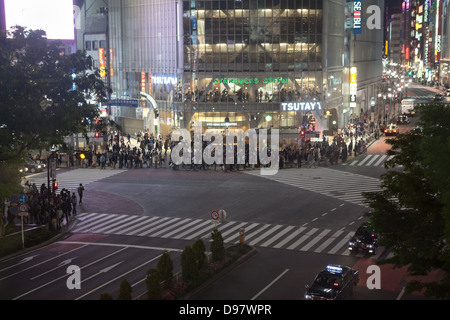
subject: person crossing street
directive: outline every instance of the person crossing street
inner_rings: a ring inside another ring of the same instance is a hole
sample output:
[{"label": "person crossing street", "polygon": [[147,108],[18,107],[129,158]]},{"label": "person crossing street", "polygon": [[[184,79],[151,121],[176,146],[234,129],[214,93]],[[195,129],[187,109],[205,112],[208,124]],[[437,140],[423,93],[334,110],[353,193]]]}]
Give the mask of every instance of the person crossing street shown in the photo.
[{"label": "person crossing street", "polygon": [[78,188],[79,200],[79,204],[82,204],[82,199],[84,191],[84,186],[82,184],[81,182]]}]

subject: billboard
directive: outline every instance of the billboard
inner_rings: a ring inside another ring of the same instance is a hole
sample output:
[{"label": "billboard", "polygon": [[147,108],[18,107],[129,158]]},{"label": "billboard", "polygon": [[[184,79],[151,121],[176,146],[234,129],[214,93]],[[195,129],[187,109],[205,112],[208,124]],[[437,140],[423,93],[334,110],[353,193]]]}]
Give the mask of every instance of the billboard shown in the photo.
[{"label": "billboard", "polygon": [[33,30],[40,29],[45,31],[48,39],[57,40],[75,40],[75,33],[73,0],[4,0],[5,18],[5,26],[7,30],[17,25]]}]

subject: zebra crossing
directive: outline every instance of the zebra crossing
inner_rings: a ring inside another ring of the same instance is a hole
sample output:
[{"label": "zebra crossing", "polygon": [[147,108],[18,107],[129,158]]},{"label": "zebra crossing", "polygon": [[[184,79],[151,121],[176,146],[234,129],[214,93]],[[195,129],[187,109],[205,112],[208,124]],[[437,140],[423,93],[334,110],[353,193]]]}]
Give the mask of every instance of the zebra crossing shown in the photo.
[{"label": "zebra crossing", "polygon": [[[211,220],[186,218],[141,216],[99,213],[85,213],[78,216],[78,220],[71,233],[83,233],[148,237],[153,237],[195,241],[200,238],[209,242],[212,230],[216,227],[220,231],[225,244],[232,244],[239,243],[239,230],[244,229],[246,243],[255,247],[279,249],[347,256],[351,254],[347,247],[348,240],[354,235],[354,231],[343,229],[335,230],[298,226],[249,222],[229,221],[216,225]],[[378,250],[376,258],[382,255],[384,250]]]},{"label": "zebra crossing", "polygon": [[428,100],[433,99],[435,95],[418,95],[416,96],[412,96],[410,97],[418,100]]},{"label": "zebra crossing", "polygon": [[[86,169],[80,168],[76,169],[67,171],[61,173],[57,171],[57,175],[56,180],[58,182],[58,186],[59,190],[64,188],[70,191],[75,191],[81,182],[85,187],[89,184],[117,174],[126,171],[124,170],[95,169]],[[47,185],[47,175],[37,174],[39,175],[28,176],[27,179],[30,184],[36,183],[38,190],[43,183]]]},{"label": "zebra crossing", "polygon": [[361,166],[368,167],[366,166],[380,167],[384,167],[384,163],[394,157],[394,155],[389,156],[385,154],[367,154],[364,156],[360,156],[348,162],[344,163],[342,163],[342,165],[347,166],[357,166],[355,167]]},{"label": "zebra crossing", "polygon": [[279,171],[274,175],[260,175],[258,171],[249,171],[244,173],[257,176],[262,178],[272,180],[301,189],[314,192],[348,202],[366,207],[368,207],[364,202],[363,192],[376,192],[380,191],[380,180],[375,178],[338,170],[331,169],[323,167],[311,168],[313,169],[305,168],[284,169]]}]

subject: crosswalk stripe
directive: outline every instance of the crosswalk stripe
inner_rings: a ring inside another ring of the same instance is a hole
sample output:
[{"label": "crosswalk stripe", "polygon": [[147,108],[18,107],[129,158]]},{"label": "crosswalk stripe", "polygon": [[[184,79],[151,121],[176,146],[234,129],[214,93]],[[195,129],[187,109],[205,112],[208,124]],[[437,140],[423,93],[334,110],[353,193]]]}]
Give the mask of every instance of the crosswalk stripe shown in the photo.
[{"label": "crosswalk stripe", "polygon": [[292,250],[299,246],[299,245],[305,241],[316,232],[320,229],[317,228],[314,228],[309,231],[303,236],[292,244],[286,249],[291,250]]},{"label": "crosswalk stripe", "polygon": [[[76,191],[81,182],[85,187],[91,183],[96,182],[115,175],[124,172],[128,170],[120,170],[98,169],[89,169],[79,168],[60,173],[58,169],[56,179],[58,182],[59,191],[64,188],[68,190],[77,194]],[[39,175],[35,176],[26,177],[30,184],[35,183],[38,188],[43,184],[47,185],[47,176]]]},{"label": "crosswalk stripe", "polygon": [[366,161],[372,157],[372,155],[367,155],[363,160],[358,163],[358,166],[362,166]]},{"label": "crosswalk stripe", "polygon": [[327,229],[326,229],[323,231],[316,237],[303,247],[299,250],[302,251],[307,251],[314,245],[318,242],[323,239],[324,236],[328,234],[331,230]]},{"label": "crosswalk stripe", "polygon": [[319,253],[321,252],[339,237],[344,231],[342,230],[338,230],[330,237],[325,241],[318,247],[314,250],[314,252]]},{"label": "crosswalk stripe", "polygon": [[366,166],[370,166],[379,156],[380,155],[374,155],[374,156],[366,165]]},{"label": "crosswalk stripe", "polygon": [[[93,214],[90,216],[85,218],[89,220],[88,221],[87,223],[83,223],[82,227],[76,229],[76,232],[81,232],[90,227],[96,225],[100,222],[100,224],[103,220],[107,220],[110,219],[110,215],[106,214]],[[90,218],[94,215],[96,215],[94,220],[90,220]]]},{"label": "crosswalk stripe", "polygon": [[223,237],[229,236],[227,235],[229,234],[236,231],[236,230],[244,227],[247,223],[243,222],[239,224],[224,232],[221,232],[222,236]]},{"label": "crosswalk stripe", "polygon": [[288,226],[280,232],[275,236],[269,239],[265,242],[260,245],[262,247],[266,247],[280,238],[285,234],[294,228],[296,228],[293,226]]},{"label": "crosswalk stripe", "polygon": [[[134,216],[128,216],[120,217],[119,215],[119,217],[110,221],[111,223],[108,224],[102,228],[98,229],[95,229],[96,234],[97,233],[101,233],[106,230],[107,230],[112,227],[114,227],[118,225],[121,225],[129,220],[131,220],[135,218]],[[111,233],[109,230],[108,233]]]},{"label": "crosswalk stripe", "polygon": [[[196,230],[202,228],[206,225],[211,224],[211,223],[212,222],[207,220],[200,224],[199,224],[190,230],[188,230],[184,232],[177,236],[183,238],[190,233],[191,233]],[[188,239],[190,238],[191,240],[192,234]]]},{"label": "crosswalk stripe", "polygon": [[141,231],[146,229],[154,225],[158,224],[158,223],[169,219],[170,218],[166,217],[158,221],[159,220],[149,223],[151,224],[146,224],[142,226],[142,227],[125,234],[126,235],[134,235]]},{"label": "crosswalk stripe", "polygon": [[328,254],[334,254],[346,244],[348,243],[349,239],[353,236],[355,232],[349,232],[344,238],[335,245],[332,249],[328,251]]},{"label": "crosswalk stripe", "polygon": [[[263,226],[255,231],[251,233],[250,234],[246,233],[245,238],[247,241],[257,234],[259,233],[270,226],[271,225],[267,224]],[[238,238],[238,240],[237,243],[239,240]]]},{"label": "crosswalk stripe", "polygon": [[256,244],[260,241],[264,239],[269,235],[276,231],[277,230],[281,227],[283,227],[280,225],[276,225],[266,232],[257,238],[251,241],[250,244],[252,246]]},{"label": "crosswalk stripe", "polygon": [[[134,224],[129,227],[123,230],[122,229],[122,234],[127,234],[127,232],[131,230],[136,228],[136,224],[135,226]],[[158,217],[153,217],[149,219],[148,218],[149,217],[144,217],[147,219],[143,219],[148,221],[145,222],[149,222],[159,219]]]},{"label": "crosswalk stripe", "polygon": [[[116,231],[121,230],[123,231],[121,232],[125,232],[126,229],[122,229],[130,225],[136,224],[143,220],[148,219],[148,217],[147,216],[143,216],[137,217],[138,216],[133,216],[133,219],[129,220],[129,221],[118,226],[117,227],[110,230],[107,230],[108,233],[114,234]],[[152,218],[155,219],[155,217]]]},{"label": "crosswalk stripe", "polygon": [[290,241],[294,238],[301,233],[307,229],[304,227],[300,227],[288,236],[282,241],[273,247],[276,248],[280,248]]},{"label": "crosswalk stripe", "polygon": [[[207,237],[210,235],[214,228],[213,227],[212,222],[207,220],[207,221],[196,226],[196,227],[181,234],[178,236],[189,240]],[[201,229],[198,232],[197,229]]]},{"label": "crosswalk stripe", "polygon": [[275,175],[262,176],[252,171],[244,173],[256,176],[261,178],[275,181],[298,188],[317,193],[366,207],[365,199],[362,193],[380,191],[380,180],[378,179],[354,173],[327,168],[320,167],[313,169],[285,169],[281,170]]},{"label": "crosswalk stripe", "polygon": [[[244,241],[252,246],[267,247],[278,249],[295,250],[309,252],[344,255],[348,256],[350,252],[347,247],[347,243],[354,232],[347,232],[343,229],[336,230],[280,225],[230,221],[220,224],[213,224],[211,220],[183,218],[155,217],[92,213],[79,215],[79,224],[74,228],[74,232],[114,234],[119,235],[131,235],[189,240],[196,239],[209,239],[211,231],[215,228],[219,229],[225,243],[237,243],[239,239],[239,228],[245,228]],[[374,258],[380,257],[384,252],[380,248]]]},{"label": "crosswalk stripe", "polygon": [[195,220],[188,223],[185,222],[187,221],[183,219],[164,228],[156,232],[151,234],[152,237],[157,237],[162,234],[166,234],[171,230],[180,226],[181,225],[191,225],[197,222],[202,220]]},{"label": "crosswalk stripe", "polygon": [[380,159],[375,163],[375,166],[377,166],[388,156],[386,155],[382,155]]},{"label": "crosswalk stripe", "polygon": [[144,236],[148,235],[153,232],[157,230],[166,226],[167,225],[179,220],[181,218],[172,218],[174,219],[170,219],[167,221],[154,227],[139,234],[137,235],[140,236]]}]

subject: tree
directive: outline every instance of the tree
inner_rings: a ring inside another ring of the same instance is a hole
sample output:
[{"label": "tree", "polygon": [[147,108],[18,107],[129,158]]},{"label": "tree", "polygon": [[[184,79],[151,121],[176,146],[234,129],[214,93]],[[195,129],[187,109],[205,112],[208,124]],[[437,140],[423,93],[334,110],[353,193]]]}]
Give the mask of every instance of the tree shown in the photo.
[{"label": "tree", "polygon": [[161,278],[160,280],[164,282],[164,285],[166,288],[171,286],[173,275],[173,263],[171,259],[170,255],[168,251],[164,251],[159,260],[157,264],[157,269]]},{"label": "tree", "polygon": [[202,270],[206,265],[207,258],[205,253],[206,249],[206,248],[204,244],[203,239],[199,238],[200,239],[197,239],[193,246],[193,249],[194,255],[197,265],[198,270]]},{"label": "tree", "polygon": [[113,300],[113,298],[109,293],[105,292],[106,293],[102,293],[100,296],[100,300]]},{"label": "tree", "polygon": [[[49,150],[52,145],[64,144],[64,137],[76,133],[83,133],[87,135],[89,125],[95,122],[99,115],[97,104],[106,100],[107,89],[97,70],[93,69],[92,59],[81,51],[69,55],[65,55],[57,42],[48,40],[42,30],[27,30],[23,27],[17,26],[9,31],[0,33],[0,166],[9,165],[21,159],[28,150],[33,149]],[[11,182],[2,180],[6,184]]]},{"label": "tree", "polygon": [[[395,255],[379,262],[381,264],[391,264],[395,267],[407,267],[408,276],[422,276],[427,275],[433,271],[439,271],[443,273],[442,279],[429,282],[410,281],[406,287],[406,292],[411,292],[424,289],[426,296],[446,299],[450,299],[450,253],[449,249],[450,233],[450,109],[441,104],[418,106],[420,118],[419,124],[422,129],[418,132],[407,133],[398,135],[396,139],[386,140],[393,147],[386,154],[395,156],[385,164],[390,170],[382,176],[381,192],[364,193],[367,203],[372,211],[366,214],[381,237],[380,244],[390,250]],[[403,165],[403,171],[393,168],[399,165]]]},{"label": "tree", "polygon": [[132,295],[131,297],[132,289],[132,288],[129,282],[125,279],[121,282],[121,283],[119,291],[118,300],[132,300]]},{"label": "tree", "polygon": [[211,234],[212,241],[211,244],[211,257],[212,261],[222,261],[225,257],[225,249],[222,235],[221,234],[217,229],[214,229]]},{"label": "tree", "polygon": [[146,282],[147,290],[147,298],[150,300],[159,300],[163,297],[162,296],[161,277],[158,270],[154,268],[150,268],[147,272]]},{"label": "tree", "polygon": [[181,255],[181,260],[182,276],[185,281],[191,281],[196,279],[199,273],[197,266],[197,265],[193,248],[191,246],[187,245],[183,251]]}]

